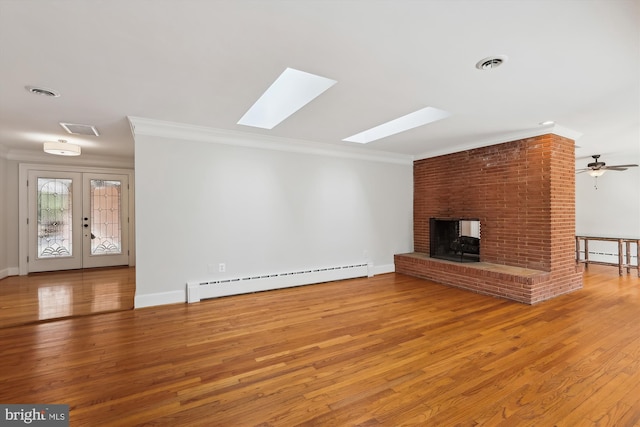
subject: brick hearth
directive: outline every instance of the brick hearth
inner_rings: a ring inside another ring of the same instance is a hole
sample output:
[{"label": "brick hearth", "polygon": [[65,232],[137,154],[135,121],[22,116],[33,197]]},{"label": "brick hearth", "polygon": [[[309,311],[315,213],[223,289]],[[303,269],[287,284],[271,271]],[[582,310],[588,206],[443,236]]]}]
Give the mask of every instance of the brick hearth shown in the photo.
[{"label": "brick hearth", "polygon": [[[582,288],[582,271],[575,263],[575,164],[574,141],[553,134],[539,136],[422,160],[414,161],[414,247],[417,254],[395,255],[396,272],[425,278],[445,284],[531,304]],[[481,227],[480,265],[459,264],[429,258],[429,218],[479,218]],[[507,274],[501,266],[514,267]]]}]

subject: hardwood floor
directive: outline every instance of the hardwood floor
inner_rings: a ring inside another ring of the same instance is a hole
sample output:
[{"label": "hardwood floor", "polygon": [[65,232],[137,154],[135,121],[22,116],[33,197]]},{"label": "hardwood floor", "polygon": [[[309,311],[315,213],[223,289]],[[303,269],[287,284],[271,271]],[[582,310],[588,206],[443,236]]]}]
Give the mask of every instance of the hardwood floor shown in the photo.
[{"label": "hardwood floor", "polygon": [[640,279],[631,275],[618,276],[616,267],[590,266],[583,290],[532,306],[480,295],[397,274],[222,298],[200,302],[117,312],[0,329],[0,403],[69,403],[71,425],[263,426],[398,425],[442,426],[467,425],[502,426],[640,426]]},{"label": "hardwood floor", "polygon": [[135,281],[135,268],[123,267],[115,267],[29,274],[25,276],[13,276],[0,280],[0,328],[47,320],[106,312],[132,309],[134,305]]}]

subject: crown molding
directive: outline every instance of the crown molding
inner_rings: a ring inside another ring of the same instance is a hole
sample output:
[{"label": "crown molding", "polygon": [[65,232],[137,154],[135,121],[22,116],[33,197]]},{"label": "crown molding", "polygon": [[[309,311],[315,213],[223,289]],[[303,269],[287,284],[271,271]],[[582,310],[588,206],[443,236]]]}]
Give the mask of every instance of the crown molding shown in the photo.
[{"label": "crown molding", "polygon": [[538,127],[534,129],[530,129],[506,133],[497,138],[478,139],[466,145],[457,146],[452,149],[434,150],[421,153],[415,156],[415,160],[419,160],[433,157],[455,153],[509,142],[549,134],[553,134],[570,139],[575,141],[581,137],[582,133],[572,130],[568,128],[556,125],[548,125]]},{"label": "crown molding", "polygon": [[396,164],[411,165],[414,160],[413,156],[387,152],[359,149],[349,146],[342,147],[310,141],[299,140],[269,136],[237,131],[232,131],[200,126],[136,117],[128,117],[134,137],[143,135],[174,139],[222,144],[229,145],[317,155],[355,159]]},{"label": "crown molding", "polygon": [[310,141],[299,140],[255,134],[159,120],[128,116],[133,135],[141,135],[193,141],[214,143],[255,148],[356,159],[399,164],[411,164],[416,160],[454,153],[548,134],[553,134],[575,140],[581,137],[581,133],[565,127],[554,124],[502,134],[500,137],[474,140],[468,144],[449,149],[427,151],[415,156],[379,151],[358,149],[350,146],[341,147]]},{"label": "crown molding", "polygon": [[556,135],[577,141],[581,136],[582,138],[583,133],[558,125],[553,125],[551,130],[546,133],[552,133]]}]

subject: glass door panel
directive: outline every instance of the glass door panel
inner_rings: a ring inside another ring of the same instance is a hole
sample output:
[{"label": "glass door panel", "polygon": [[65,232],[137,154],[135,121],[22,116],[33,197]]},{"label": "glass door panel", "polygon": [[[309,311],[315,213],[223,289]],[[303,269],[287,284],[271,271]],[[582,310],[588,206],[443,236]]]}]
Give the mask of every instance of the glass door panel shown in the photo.
[{"label": "glass door panel", "polygon": [[73,225],[73,216],[72,212],[73,204],[72,196],[73,192],[73,180],[68,178],[47,178],[37,177],[37,216],[38,246],[37,255],[39,259],[73,256],[73,241],[72,237]]},{"label": "glass door panel", "polygon": [[114,180],[106,180],[90,179],[90,203],[91,255],[106,254],[122,254],[121,204],[122,196],[122,182]]},{"label": "glass door panel", "polygon": [[38,171],[29,171],[29,233],[30,237],[29,254],[29,272],[82,268],[82,244],[81,235],[77,230],[82,211],[81,194],[82,181],[80,174],[74,173]]},{"label": "glass door panel", "polygon": [[83,178],[84,187],[83,210],[84,248],[83,267],[96,267],[122,265],[128,264],[128,207],[128,179],[127,175],[95,174],[84,173]]}]

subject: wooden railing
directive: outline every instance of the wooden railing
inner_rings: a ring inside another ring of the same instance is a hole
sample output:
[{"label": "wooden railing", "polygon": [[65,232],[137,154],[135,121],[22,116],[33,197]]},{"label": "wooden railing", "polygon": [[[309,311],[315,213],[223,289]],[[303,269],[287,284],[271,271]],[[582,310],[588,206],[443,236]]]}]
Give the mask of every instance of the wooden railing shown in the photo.
[{"label": "wooden railing", "polygon": [[[626,238],[613,238],[589,236],[576,236],[576,261],[579,263],[584,263],[586,269],[591,264],[618,266],[619,270],[619,275],[622,275],[625,268],[628,274],[633,269],[637,270],[638,277],[640,277],[640,239]],[[589,260],[589,241],[606,241],[617,242],[617,251],[618,263]],[[631,245],[636,244],[636,264],[632,264]],[[584,251],[581,250],[580,240],[584,242]],[[580,257],[582,252],[585,258]]]}]

